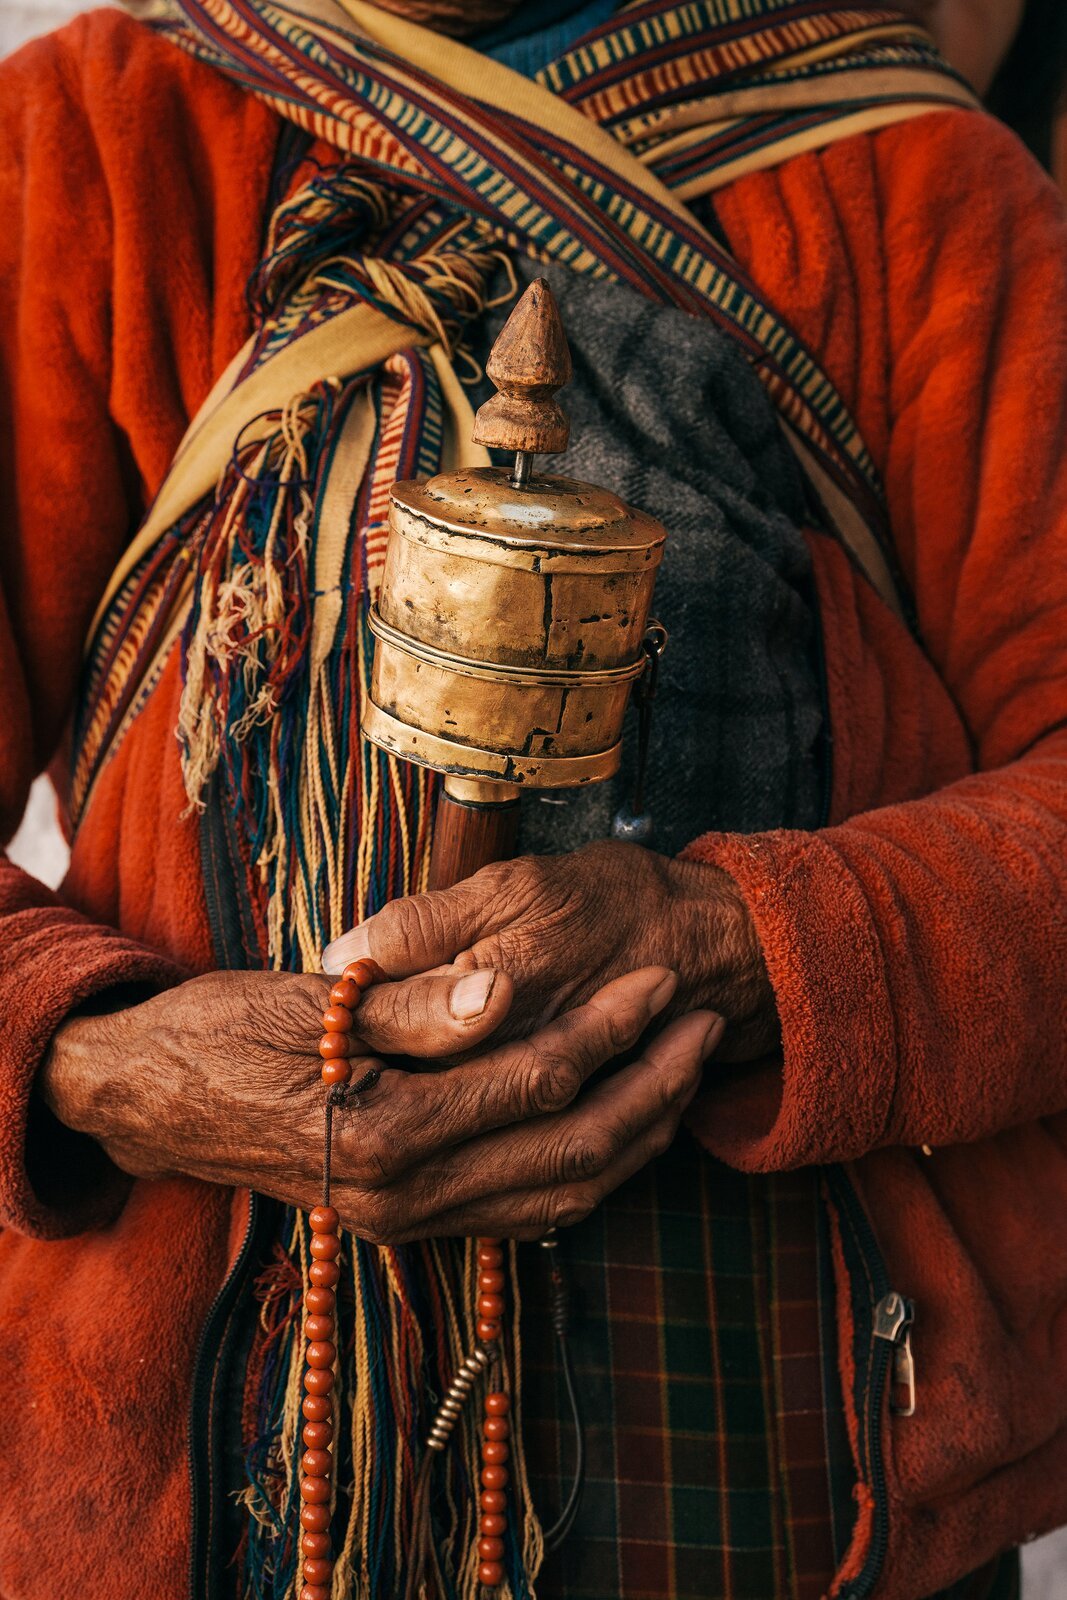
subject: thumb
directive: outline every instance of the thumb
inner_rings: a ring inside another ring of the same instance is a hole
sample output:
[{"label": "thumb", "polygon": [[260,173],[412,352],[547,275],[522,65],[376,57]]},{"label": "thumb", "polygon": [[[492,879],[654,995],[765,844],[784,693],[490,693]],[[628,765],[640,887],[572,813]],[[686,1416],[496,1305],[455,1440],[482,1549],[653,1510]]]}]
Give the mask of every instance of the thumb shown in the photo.
[{"label": "thumb", "polygon": [[369,958],[376,962],[390,979],[398,979],[426,973],[435,968],[453,963],[456,956],[474,944],[488,929],[491,900],[482,889],[475,888],[475,879],[451,889],[427,893],[393,901],[373,916],[328,945],[322,953],[322,968],[329,975],[339,974],[352,961]]}]

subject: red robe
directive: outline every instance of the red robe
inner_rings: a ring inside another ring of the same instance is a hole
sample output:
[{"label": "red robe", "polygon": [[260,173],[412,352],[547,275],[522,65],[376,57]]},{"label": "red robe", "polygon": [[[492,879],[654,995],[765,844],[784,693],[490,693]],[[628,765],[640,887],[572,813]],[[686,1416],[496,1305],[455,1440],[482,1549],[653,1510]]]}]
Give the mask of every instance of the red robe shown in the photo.
[{"label": "red robe", "polygon": [[[915,593],[924,645],[920,650],[826,537],[812,537],[829,679],[833,735],[833,825],[820,833],[703,838],[692,849],[737,877],[759,926],[782,1018],[785,1067],[776,1073],[724,1072],[692,1117],[713,1152],[750,1171],[843,1160],[853,1167],[899,1289],[917,1300],[918,1417],[886,1428],[893,1539],[880,1596],[914,1600],[1067,1514],[1067,729],[1067,226],[1057,193],[1009,133],[981,115],[947,110],[842,143],[733,184],[716,201],[736,255],[838,383],[885,478],[900,560]],[[251,97],[122,16],[100,11],[0,66],[0,822],[10,836],[33,778],[63,747],[87,625],[108,577],[210,384],[249,332],[243,285],[257,261],[279,120]],[[130,982],[156,988],[212,964],[194,822],[185,819],[176,740],[177,662],[101,779],[60,896],[0,863],[0,1387],[6,1399],[0,1465],[0,1592],[9,1600],[184,1594],[189,1510],[185,1452],[192,1352],[241,1228],[243,1200],[187,1179],[129,1185],[90,1144],[58,1128],[32,1098],[35,1067],[59,1021],[85,997]]]}]

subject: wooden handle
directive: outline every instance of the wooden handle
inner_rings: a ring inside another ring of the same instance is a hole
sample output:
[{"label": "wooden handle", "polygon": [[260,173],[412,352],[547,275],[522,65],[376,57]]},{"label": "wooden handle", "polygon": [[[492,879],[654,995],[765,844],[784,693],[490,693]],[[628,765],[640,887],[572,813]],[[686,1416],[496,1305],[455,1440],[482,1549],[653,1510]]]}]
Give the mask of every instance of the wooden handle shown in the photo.
[{"label": "wooden handle", "polygon": [[444,790],[440,795],[436,816],[429,879],[430,889],[446,889],[469,877],[491,862],[510,858],[514,854],[519,820],[519,800],[509,797],[502,801],[460,800]]}]

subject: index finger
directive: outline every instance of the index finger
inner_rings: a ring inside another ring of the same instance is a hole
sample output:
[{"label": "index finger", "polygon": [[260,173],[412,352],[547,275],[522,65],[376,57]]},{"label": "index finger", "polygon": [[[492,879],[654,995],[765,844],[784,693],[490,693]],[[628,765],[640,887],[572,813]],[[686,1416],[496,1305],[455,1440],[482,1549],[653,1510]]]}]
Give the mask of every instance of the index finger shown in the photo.
[{"label": "index finger", "polygon": [[669,968],[655,967],[628,974],[609,983],[582,1006],[559,1017],[528,1038],[501,1046],[458,1067],[431,1073],[385,1072],[374,1094],[374,1118],[342,1123],[337,1136],[335,1169],[341,1178],[366,1163],[387,1182],[439,1151],[491,1131],[567,1107],[599,1066],[633,1048],[652,1019],[668,1005],[677,985],[677,976]]}]

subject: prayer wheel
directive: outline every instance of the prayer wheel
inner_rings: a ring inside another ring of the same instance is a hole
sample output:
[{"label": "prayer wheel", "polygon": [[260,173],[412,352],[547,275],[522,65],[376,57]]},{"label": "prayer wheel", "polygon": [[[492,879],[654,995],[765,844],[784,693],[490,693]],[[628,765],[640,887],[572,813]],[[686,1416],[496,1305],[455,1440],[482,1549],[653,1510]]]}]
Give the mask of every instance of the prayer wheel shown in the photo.
[{"label": "prayer wheel", "polygon": [[531,471],[533,455],[565,449],[570,426],[554,395],[570,376],[570,356],[548,282],[539,279],[526,291],[494,346],[486,371],[500,392],[477,413],[474,441],[515,452],[515,467],[472,469],[393,487],[389,541],[378,603],[370,622],[377,642],[363,730],[369,739],[398,756],[441,772],[445,782],[436,825],[431,880],[440,888],[511,851],[521,791],[576,787],[610,778],[619,768],[623,722],[631,691],[647,665],[644,643],[666,530],[604,488]]}]

